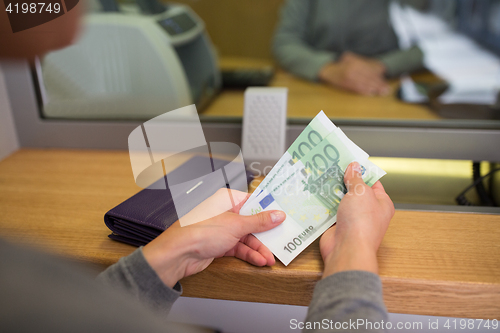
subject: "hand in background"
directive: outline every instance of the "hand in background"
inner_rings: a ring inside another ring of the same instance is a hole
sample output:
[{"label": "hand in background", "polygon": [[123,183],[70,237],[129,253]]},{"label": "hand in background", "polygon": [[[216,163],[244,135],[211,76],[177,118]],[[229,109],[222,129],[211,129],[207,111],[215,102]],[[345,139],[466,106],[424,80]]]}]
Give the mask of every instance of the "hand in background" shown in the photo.
[{"label": "hand in background", "polygon": [[286,216],[284,212],[278,211],[267,211],[251,216],[240,216],[238,212],[248,197],[246,193],[224,189],[221,189],[199,206],[215,205],[227,197],[229,190],[239,204],[234,208],[221,214],[198,223],[181,227],[178,221],[143,248],[143,253],[147,261],[166,285],[172,287],[182,278],[195,274],[203,270],[216,258],[224,256],[234,256],[257,266],[274,265],[275,261],[272,252],[259,241],[252,233],[265,231],[273,228],[283,222]]},{"label": "hand in background", "polygon": [[338,209],[336,225],[325,232],[320,241],[320,249],[325,265],[323,277],[342,271],[351,270],[364,270],[378,274],[378,267],[376,255],[378,249],[388,227],[389,223],[395,212],[393,204],[379,180],[371,187],[365,184],[361,177],[361,172],[359,163],[355,162],[350,164],[346,170],[344,178],[348,191],[341,201]]},{"label": "hand in background", "polygon": [[350,52],[344,52],[337,62],[327,64],[320,70],[319,75],[320,80],[328,84],[364,95],[386,95],[390,92],[390,88],[384,77],[385,67],[380,61],[373,59],[363,57]]}]

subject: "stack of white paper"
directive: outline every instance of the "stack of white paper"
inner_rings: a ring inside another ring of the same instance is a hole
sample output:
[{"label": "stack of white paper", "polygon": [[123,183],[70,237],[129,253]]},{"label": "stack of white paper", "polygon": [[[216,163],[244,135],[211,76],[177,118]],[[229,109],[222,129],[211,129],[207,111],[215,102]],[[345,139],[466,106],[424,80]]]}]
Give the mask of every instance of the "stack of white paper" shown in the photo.
[{"label": "stack of white paper", "polygon": [[[405,48],[417,44],[424,53],[424,63],[427,68],[450,84],[450,88],[439,98],[440,102],[447,104],[452,103],[494,104],[500,87],[500,58],[482,47],[468,37],[453,30],[440,18],[431,14],[424,14],[410,7],[402,7],[394,3],[391,8],[392,23],[400,42],[400,47]],[[422,97],[416,90],[411,80],[407,78],[403,81],[402,89],[405,100],[412,102],[422,102]]]}]

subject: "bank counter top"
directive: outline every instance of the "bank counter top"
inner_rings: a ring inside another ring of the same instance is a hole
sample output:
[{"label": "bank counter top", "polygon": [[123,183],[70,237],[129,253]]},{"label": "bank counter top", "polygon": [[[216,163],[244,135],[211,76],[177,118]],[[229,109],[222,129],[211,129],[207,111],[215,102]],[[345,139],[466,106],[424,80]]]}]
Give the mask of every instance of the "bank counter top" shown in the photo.
[{"label": "bank counter top", "polygon": [[[134,182],[128,152],[75,150],[36,150],[22,149],[0,162],[0,237],[38,247],[53,253],[96,265],[103,269],[134,251],[134,247],[110,240],[107,236],[110,232],[104,224],[103,217],[107,211],[139,191]],[[476,318],[500,318],[500,215],[407,211],[397,210],[378,253],[385,302],[390,312],[429,315]],[[184,296],[297,305],[309,305],[316,280],[320,279],[323,266],[317,241],[300,255],[287,267],[278,262],[273,267],[259,268],[234,258],[218,258],[203,272],[182,280]]]},{"label": "bank counter top", "polygon": [[[433,121],[443,119],[427,107],[422,105],[405,103],[397,99],[396,91],[399,86],[399,80],[393,79],[389,80],[392,91],[390,95],[384,96],[363,96],[343,90],[330,87],[318,82],[311,82],[296,77],[278,68],[270,83],[270,87],[288,87],[287,117],[294,119],[311,119],[322,109],[331,119],[382,120],[406,120]],[[206,118],[231,117],[241,117],[243,113],[244,89],[225,89],[218,95],[202,113]],[[259,68],[270,66],[271,62],[264,60],[240,58],[236,57],[226,57],[221,59],[220,67],[224,69]],[[415,80],[431,81],[436,79],[432,74],[426,72],[413,75]]]}]

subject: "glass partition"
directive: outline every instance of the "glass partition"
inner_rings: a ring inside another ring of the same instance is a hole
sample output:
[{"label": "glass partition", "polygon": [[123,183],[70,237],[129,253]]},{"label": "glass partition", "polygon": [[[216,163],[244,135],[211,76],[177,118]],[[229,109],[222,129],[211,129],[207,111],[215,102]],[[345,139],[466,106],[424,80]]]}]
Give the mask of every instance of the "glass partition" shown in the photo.
[{"label": "glass partition", "polygon": [[[275,0],[243,1],[220,0],[208,1],[182,1],[176,4],[145,1],[121,1],[112,5],[105,1],[91,1],[80,38],[70,47],[49,54],[39,60],[36,67],[42,117],[50,119],[89,120],[146,120],[170,110],[195,103],[202,121],[209,123],[240,123],[243,115],[243,96],[245,82],[288,88],[288,118],[290,124],[305,124],[322,109],[338,125],[386,126],[498,129],[500,125],[498,94],[500,83],[500,0],[431,1],[381,1],[347,0],[322,8],[316,8],[308,2]],[[374,91],[361,91],[348,84],[349,75],[362,77],[358,81],[371,86]],[[334,70],[344,70],[344,82],[333,76],[324,78],[320,73],[331,63]],[[236,85],[231,80],[242,80],[243,84]],[[380,64],[382,69],[374,74]]]}]

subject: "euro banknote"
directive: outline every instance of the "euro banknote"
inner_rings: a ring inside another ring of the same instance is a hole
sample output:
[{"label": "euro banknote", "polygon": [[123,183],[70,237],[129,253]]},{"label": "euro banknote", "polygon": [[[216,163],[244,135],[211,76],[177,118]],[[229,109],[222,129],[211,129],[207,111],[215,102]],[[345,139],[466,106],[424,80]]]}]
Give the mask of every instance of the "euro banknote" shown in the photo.
[{"label": "euro banknote", "polygon": [[251,202],[262,190],[266,188],[268,184],[275,176],[277,174],[281,173],[285,168],[289,166],[290,162],[294,163],[300,159],[315,146],[321,142],[325,137],[337,128],[328,118],[322,110],[306,127],[288,149],[267,175],[267,176],[259,185],[251,195],[247,202]]},{"label": "euro banknote", "polygon": [[369,155],[347,137],[340,128],[336,127],[322,110],[306,127],[288,149],[268,174],[251,195],[247,202],[252,201],[266,189],[270,181],[280,173],[286,173],[287,169],[301,159],[313,148],[322,141],[328,135],[333,132],[336,132],[337,136],[351,151],[358,158],[368,158]]},{"label": "euro banknote", "polygon": [[[340,201],[346,192],[346,188],[343,181],[344,173],[348,165],[354,161],[359,162],[362,168],[362,175],[364,182],[371,186],[384,175],[384,171],[368,160],[368,155],[351,141],[323,114],[321,131],[307,127],[263,181],[263,186],[259,186],[257,194],[249,198],[239,213],[243,215],[253,215],[265,210],[283,210],[287,216],[284,222],[279,226],[266,232],[254,234],[258,239],[271,250],[284,265],[288,265],[291,261],[324,232],[336,222],[337,209]],[[321,135],[321,140],[313,141],[308,137],[319,138]],[[325,117],[331,125],[324,123]],[[301,145],[306,149],[300,149]]]}]

